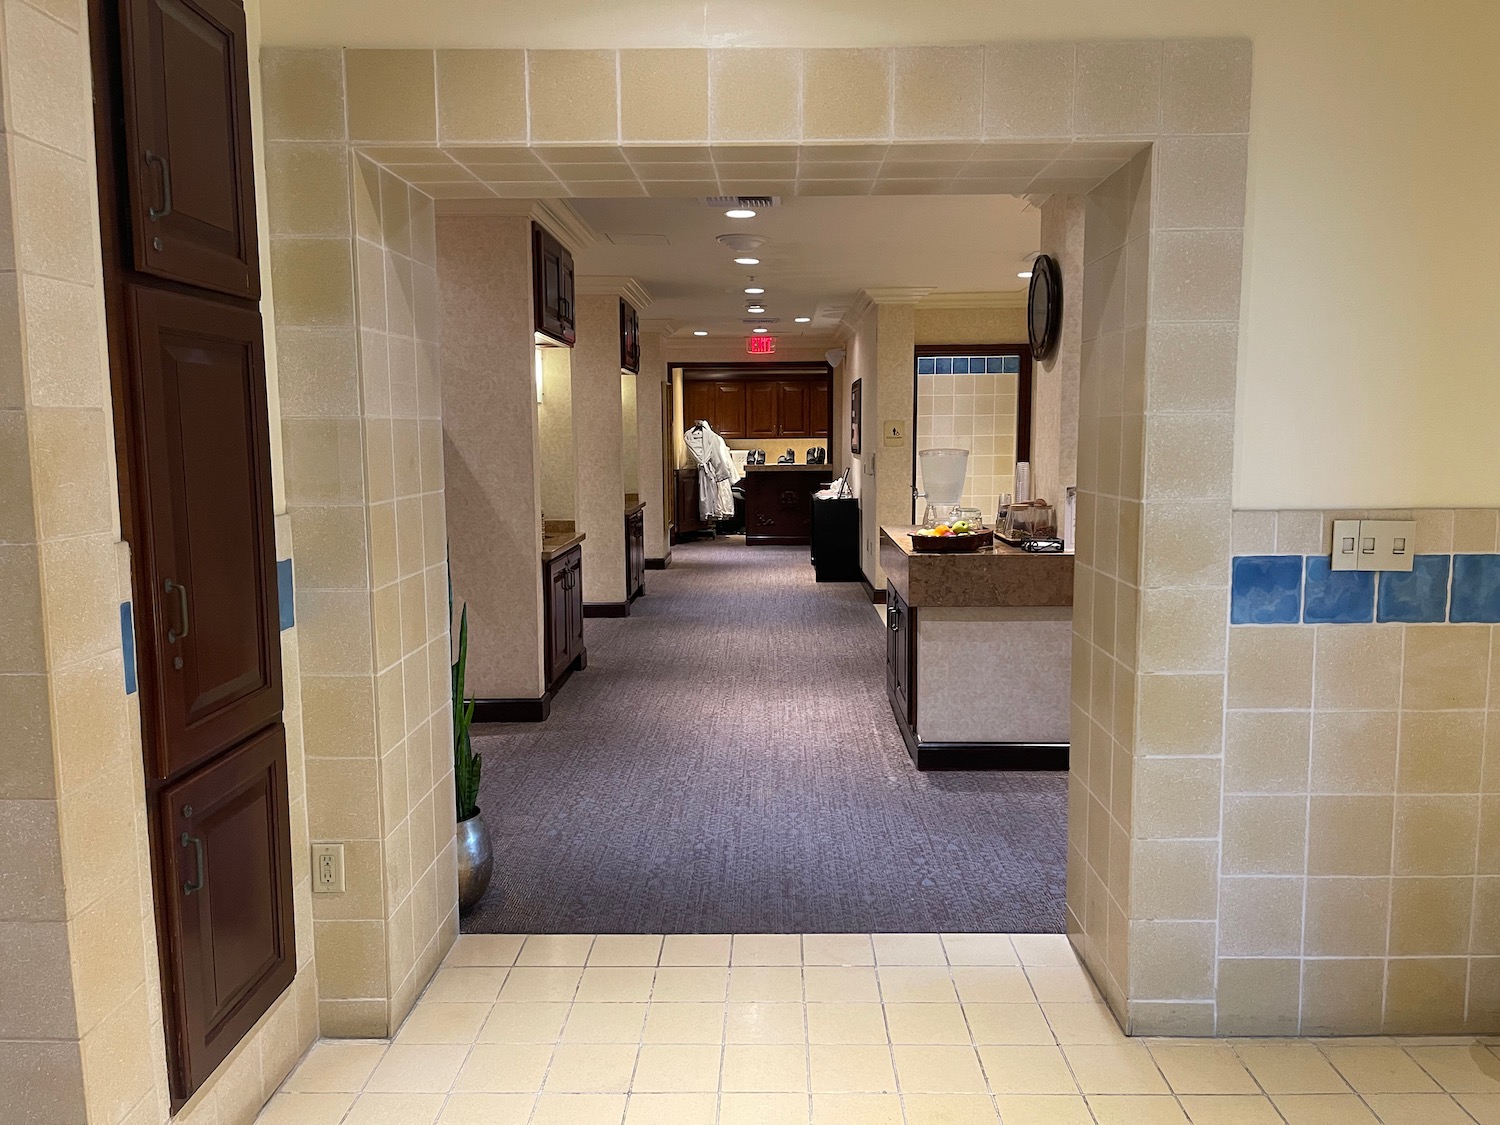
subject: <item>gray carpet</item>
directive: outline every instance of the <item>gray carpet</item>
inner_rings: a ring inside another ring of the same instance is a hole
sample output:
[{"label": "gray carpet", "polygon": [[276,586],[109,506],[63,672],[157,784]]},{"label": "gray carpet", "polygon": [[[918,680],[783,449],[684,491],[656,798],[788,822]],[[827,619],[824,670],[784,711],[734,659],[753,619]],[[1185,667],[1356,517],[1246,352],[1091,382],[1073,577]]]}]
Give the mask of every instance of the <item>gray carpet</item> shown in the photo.
[{"label": "gray carpet", "polygon": [[589,667],[565,684],[546,724],[478,726],[474,742],[485,758],[481,806],[494,838],[495,868],[491,889],[461,926],[470,933],[653,933],[970,931],[1057,932],[1062,929],[1066,822],[1065,773],[917,773],[905,751],[884,695],[884,628],[857,584],[815,584],[806,548],[752,547],[723,541],[678,546],[670,570],[647,574],[647,592],[627,618],[586,621]]}]

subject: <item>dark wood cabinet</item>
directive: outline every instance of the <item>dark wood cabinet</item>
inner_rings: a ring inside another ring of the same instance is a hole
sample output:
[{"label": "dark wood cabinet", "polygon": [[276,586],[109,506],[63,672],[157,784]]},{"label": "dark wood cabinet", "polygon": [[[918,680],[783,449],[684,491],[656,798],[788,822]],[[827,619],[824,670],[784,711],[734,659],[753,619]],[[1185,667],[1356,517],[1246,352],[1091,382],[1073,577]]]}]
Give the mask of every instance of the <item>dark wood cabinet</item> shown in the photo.
[{"label": "dark wood cabinet", "polygon": [[808,408],[809,388],[807,383],[799,381],[778,383],[778,436],[783,437],[803,438],[811,436]]},{"label": "dark wood cabinet", "polygon": [[712,412],[709,416],[716,432],[725,438],[743,438],[747,436],[746,419],[746,401],[745,384],[723,382],[710,385],[714,388]]},{"label": "dark wood cabinet", "polygon": [[204,768],[160,791],[155,812],[157,847],[155,894],[161,910],[165,943],[162,964],[173,1046],[174,1089],[197,1089],[266,1010],[262,999],[280,994],[292,981],[296,969],[285,735],[279,723]]},{"label": "dark wood cabinet", "polygon": [[128,189],[128,232],[135,269],[152,275],[249,298],[259,297],[259,283],[245,11],[235,0],[124,0],[120,7],[121,60],[123,72],[124,179]]},{"label": "dark wood cabinet", "polygon": [[832,479],[831,469],[792,468],[783,469],[768,466],[750,469],[740,486],[745,490],[746,544],[809,544],[811,537],[812,515],[812,495]]},{"label": "dark wood cabinet", "polygon": [[582,669],[586,664],[583,628],[582,547],[575,547],[543,562],[543,580],[546,666],[547,690],[552,690],[572,670]]},{"label": "dark wood cabinet", "polygon": [[570,347],[576,342],[574,261],[571,252],[554,236],[539,224],[532,224],[533,307],[535,331]]},{"label": "dark wood cabinet", "polygon": [[678,542],[685,537],[715,530],[715,522],[702,519],[700,512],[699,471],[697,467],[675,469],[675,500],[674,537]]},{"label": "dark wood cabinet", "polygon": [[780,436],[779,419],[778,385],[770,382],[754,382],[746,384],[746,413],[747,419],[746,438],[774,438]]},{"label": "dark wood cabinet", "polygon": [[857,582],[863,579],[859,540],[860,520],[858,499],[815,499],[812,503],[811,554],[817,582]]},{"label": "dark wood cabinet", "polygon": [[639,315],[636,309],[625,300],[620,298],[621,370],[637,374],[640,370],[640,346]]},{"label": "dark wood cabinet", "polygon": [[717,431],[715,412],[715,398],[716,384],[709,382],[697,382],[689,381],[683,385],[683,428],[690,428],[701,420],[706,420]]},{"label": "dark wood cabinet", "polygon": [[831,438],[831,397],[824,386],[810,385],[807,397],[808,421],[808,430],[810,437]]},{"label": "dark wood cabinet", "polygon": [[140,468],[148,499],[135,561],[156,596],[153,615],[140,617],[142,656],[153,666],[155,690],[146,718],[152,726],[150,775],[164,780],[201,764],[277,719],[282,707],[278,601],[273,530],[266,393],[260,318],[256,313],[215,300],[144,287],[129,288],[131,365],[137,374],[137,412],[141,423]]},{"label": "dark wood cabinet", "polygon": [[689,379],[683,388],[683,421],[685,428],[704,418],[724,438],[774,441],[779,438],[830,438],[829,380],[825,378],[780,379],[760,377],[746,377],[733,379]]},{"label": "dark wood cabinet", "polygon": [[915,721],[916,630],[917,624],[914,611],[903,600],[892,585],[888,583],[886,594],[887,654],[887,691],[892,708],[907,726],[914,729]]},{"label": "dark wood cabinet", "polygon": [[644,592],[646,551],[645,553],[644,509],[638,509],[625,516],[626,546],[626,586],[627,600],[633,600]]}]

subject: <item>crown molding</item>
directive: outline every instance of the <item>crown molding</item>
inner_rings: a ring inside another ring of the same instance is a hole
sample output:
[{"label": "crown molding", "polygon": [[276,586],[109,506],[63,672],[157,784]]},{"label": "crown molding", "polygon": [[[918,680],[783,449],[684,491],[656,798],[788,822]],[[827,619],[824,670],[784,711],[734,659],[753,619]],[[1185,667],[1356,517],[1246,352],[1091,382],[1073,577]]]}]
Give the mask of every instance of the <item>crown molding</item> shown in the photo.
[{"label": "crown molding", "polygon": [[861,295],[875,305],[892,304],[914,304],[921,301],[934,291],[933,287],[891,287],[861,290]]},{"label": "crown molding", "polygon": [[932,292],[918,302],[920,308],[968,309],[1025,309],[1028,302],[1028,291],[1025,287],[1009,291],[967,292]]},{"label": "crown molding", "polygon": [[457,199],[441,198],[435,201],[436,213],[440,216],[509,216],[528,218],[542,225],[572,253],[577,254],[600,241],[600,235],[563,199],[507,199],[489,197]]},{"label": "crown molding", "polygon": [[575,275],[575,291],[577,295],[586,296],[611,295],[627,300],[638,312],[651,304],[652,299],[650,295],[638,281],[632,277],[617,275],[580,275]]},{"label": "crown molding", "polygon": [[652,319],[642,319],[638,322],[643,335],[656,335],[664,338],[672,336],[681,327],[677,322],[669,319],[656,318]]}]

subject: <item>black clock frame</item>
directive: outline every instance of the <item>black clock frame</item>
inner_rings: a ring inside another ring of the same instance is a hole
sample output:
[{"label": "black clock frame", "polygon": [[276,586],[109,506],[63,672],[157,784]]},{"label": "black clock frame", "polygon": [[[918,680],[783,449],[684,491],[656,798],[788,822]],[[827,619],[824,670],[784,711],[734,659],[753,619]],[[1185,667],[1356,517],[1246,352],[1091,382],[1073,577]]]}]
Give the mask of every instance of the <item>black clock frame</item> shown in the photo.
[{"label": "black clock frame", "polygon": [[1027,315],[1028,335],[1033,357],[1041,361],[1050,360],[1056,353],[1059,341],[1063,302],[1063,290],[1061,270],[1055,258],[1041,253],[1034,261],[1029,285]]}]

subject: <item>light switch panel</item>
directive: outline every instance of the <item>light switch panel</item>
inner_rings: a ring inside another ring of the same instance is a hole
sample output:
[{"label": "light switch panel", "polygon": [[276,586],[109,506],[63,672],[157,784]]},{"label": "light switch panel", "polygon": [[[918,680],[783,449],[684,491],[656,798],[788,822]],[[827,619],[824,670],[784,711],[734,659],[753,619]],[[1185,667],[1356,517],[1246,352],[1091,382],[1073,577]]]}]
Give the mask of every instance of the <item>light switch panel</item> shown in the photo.
[{"label": "light switch panel", "polygon": [[1358,547],[1359,561],[1358,569],[1368,571],[1411,571],[1413,567],[1416,527],[1415,521],[1364,520],[1360,522]]},{"label": "light switch panel", "polygon": [[1359,562],[1360,556],[1359,552],[1360,520],[1337,520],[1333,522],[1331,566],[1332,571],[1351,571],[1360,569]]}]

